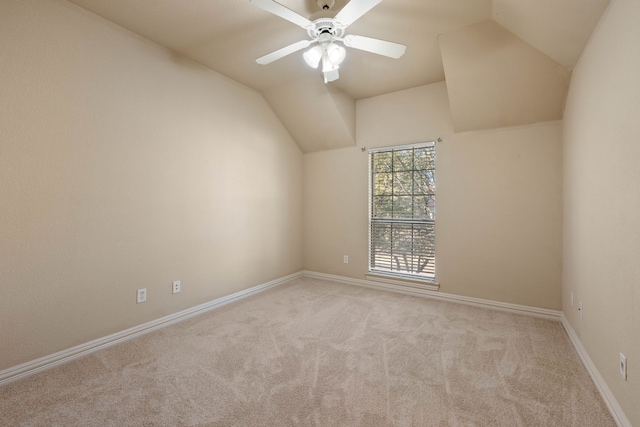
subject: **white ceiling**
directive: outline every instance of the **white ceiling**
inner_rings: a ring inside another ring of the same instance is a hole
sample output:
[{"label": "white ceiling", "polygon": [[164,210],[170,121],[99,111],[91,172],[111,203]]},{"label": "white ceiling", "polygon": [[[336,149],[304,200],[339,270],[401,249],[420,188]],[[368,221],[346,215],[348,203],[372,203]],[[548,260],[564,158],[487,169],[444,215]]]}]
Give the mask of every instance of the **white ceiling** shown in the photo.
[{"label": "white ceiling", "polygon": [[[396,60],[348,48],[346,61],[341,65],[339,80],[330,84],[332,94],[338,92],[356,100],[446,80],[437,35],[491,19],[566,67],[573,67],[609,0],[384,0],[348,28],[347,33],[383,39],[407,45],[406,55]],[[273,94],[281,88],[290,96],[306,97],[304,89],[290,90],[311,77],[322,80],[321,72],[310,68],[304,62],[300,51],[268,65],[257,65],[255,59],[288,44],[307,38],[306,31],[243,0],[69,0],[74,3],[104,18],[207,66],[216,71],[274,98]],[[319,11],[316,0],[280,0],[281,4],[313,20]],[[336,0],[331,16],[343,8],[348,0]],[[283,109],[287,102],[273,100]],[[313,147],[305,148],[305,144],[298,141],[305,151],[313,151]],[[288,113],[274,109],[281,118]],[[318,132],[311,127],[308,132]]]}]

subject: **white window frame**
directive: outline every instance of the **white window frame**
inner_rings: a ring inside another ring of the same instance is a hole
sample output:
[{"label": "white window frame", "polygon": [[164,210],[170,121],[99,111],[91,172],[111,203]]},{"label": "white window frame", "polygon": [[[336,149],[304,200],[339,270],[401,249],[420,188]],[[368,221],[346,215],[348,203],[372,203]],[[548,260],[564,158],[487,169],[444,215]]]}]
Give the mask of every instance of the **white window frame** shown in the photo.
[{"label": "white window frame", "polygon": [[[436,284],[435,271],[435,240],[433,240],[432,247],[433,255],[429,258],[432,265],[427,272],[421,273],[416,273],[398,268],[393,268],[394,261],[392,259],[395,250],[390,249],[389,256],[390,268],[382,268],[372,264],[374,263],[374,253],[373,228],[375,224],[391,224],[411,226],[412,241],[413,243],[414,225],[418,225],[418,227],[432,228],[431,232],[435,233],[436,222],[435,217],[435,206],[434,204],[432,218],[374,218],[374,193],[373,195],[374,187],[373,154],[383,152],[390,152],[411,149],[417,149],[427,147],[433,147],[435,155],[435,141],[426,142],[406,145],[392,146],[369,149],[368,163],[369,175],[368,215],[369,245],[368,267],[369,273],[368,278],[373,279],[377,276],[428,283],[429,284]],[[412,250],[411,254],[413,259],[418,256]],[[435,202],[435,187],[432,195]],[[433,174],[435,179],[436,170],[434,167]],[[405,257],[405,266],[408,267],[408,264]],[[393,225],[390,225],[390,230],[393,230]],[[412,178],[412,183],[416,182]]]}]

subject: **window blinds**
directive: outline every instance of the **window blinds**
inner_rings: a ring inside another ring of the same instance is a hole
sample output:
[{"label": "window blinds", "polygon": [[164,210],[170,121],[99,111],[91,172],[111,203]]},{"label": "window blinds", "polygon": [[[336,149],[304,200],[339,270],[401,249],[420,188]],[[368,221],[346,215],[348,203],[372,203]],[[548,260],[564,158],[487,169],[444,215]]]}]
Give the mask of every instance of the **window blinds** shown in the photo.
[{"label": "window blinds", "polygon": [[370,150],[370,271],[431,280],[435,279],[435,195],[436,191],[435,168],[435,144],[428,143],[382,149]]}]

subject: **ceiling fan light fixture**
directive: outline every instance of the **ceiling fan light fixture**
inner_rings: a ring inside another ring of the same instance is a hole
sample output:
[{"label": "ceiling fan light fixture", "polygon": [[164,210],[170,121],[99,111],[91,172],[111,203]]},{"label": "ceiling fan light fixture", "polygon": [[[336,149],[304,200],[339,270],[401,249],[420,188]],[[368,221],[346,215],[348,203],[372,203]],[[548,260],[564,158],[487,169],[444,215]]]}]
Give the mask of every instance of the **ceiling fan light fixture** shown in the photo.
[{"label": "ceiling fan light fixture", "polygon": [[340,65],[344,60],[346,55],[346,51],[344,47],[338,45],[331,42],[327,47],[326,52],[327,50],[327,55],[330,62],[334,65]]},{"label": "ceiling fan light fixture", "polygon": [[323,64],[322,71],[326,73],[332,71],[337,70],[340,68],[338,64],[334,64],[327,58],[329,57],[324,57],[322,63]]},{"label": "ceiling fan light fixture", "polygon": [[[341,47],[336,45],[332,44],[327,46],[326,44],[323,48],[324,49],[322,60],[322,70],[324,78],[324,82],[327,83],[337,80],[339,77],[339,63],[334,63],[331,58],[329,54],[329,49],[331,45],[339,48]],[[337,57],[341,63],[345,56],[341,54],[342,58]],[[335,56],[338,53],[334,53]]]},{"label": "ceiling fan light fixture", "polygon": [[322,70],[323,71],[324,81],[325,84],[336,80],[339,78],[339,66],[333,66]]},{"label": "ceiling fan light fixture", "polygon": [[323,52],[322,48],[318,45],[317,45],[312,48],[305,52],[304,51],[303,57],[305,61],[309,66],[313,68],[317,68],[323,56]]}]

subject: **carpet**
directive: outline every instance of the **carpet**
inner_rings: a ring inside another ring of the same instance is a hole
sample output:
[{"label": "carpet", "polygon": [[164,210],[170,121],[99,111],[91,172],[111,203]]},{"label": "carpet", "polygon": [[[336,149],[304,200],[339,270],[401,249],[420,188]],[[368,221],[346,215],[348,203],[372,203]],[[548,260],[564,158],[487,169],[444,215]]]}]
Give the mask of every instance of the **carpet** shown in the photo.
[{"label": "carpet", "polygon": [[130,341],[0,388],[0,425],[5,426],[491,426],[616,426],[613,420],[559,322],[452,303],[396,294],[305,277]]}]

